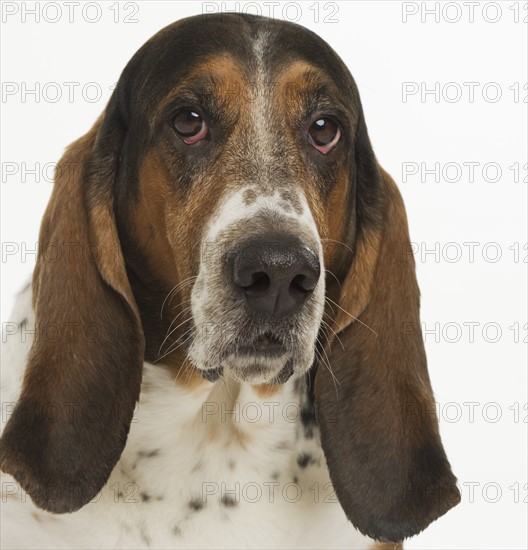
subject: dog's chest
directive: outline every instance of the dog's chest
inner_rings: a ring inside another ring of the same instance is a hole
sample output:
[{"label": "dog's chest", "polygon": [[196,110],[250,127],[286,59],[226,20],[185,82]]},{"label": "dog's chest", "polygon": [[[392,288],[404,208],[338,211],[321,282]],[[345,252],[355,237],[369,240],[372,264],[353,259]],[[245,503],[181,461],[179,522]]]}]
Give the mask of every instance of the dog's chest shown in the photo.
[{"label": "dog's chest", "polygon": [[248,547],[329,545],[328,536],[337,536],[328,525],[341,526],[342,536],[349,538],[355,530],[345,519],[329,480],[323,454],[317,441],[317,434],[304,400],[302,382],[293,380],[274,392],[258,393],[252,386],[227,383],[207,384],[196,389],[180,388],[155,367],[146,364],[144,388],[125,451],[102,495],[108,509],[119,508],[119,544],[125,547],[141,542],[150,547]]},{"label": "dog's chest", "polygon": [[[11,477],[2,475],[2,547],[18,548],[261,548],[265,547],[284,548],[367,548],[370,542],[358,534],[346,518],[333,492],[302,382],[291,380],[275,392],[258,394],[252,386],[227,383],[205,384],[197,388],[176,385],[163,368],[145,364],[141,399],[136,409],[125,449],[108,482],[92,502],[73,514],[53,515],[36,508]],[[22,342],[12,340],[4,349],[9,369],[3,373],[3,403],[14,403],[18,397],[26,358],[31,342],[30,338]],[[32,317],[27,304],[21,303],[24,315]]]}]

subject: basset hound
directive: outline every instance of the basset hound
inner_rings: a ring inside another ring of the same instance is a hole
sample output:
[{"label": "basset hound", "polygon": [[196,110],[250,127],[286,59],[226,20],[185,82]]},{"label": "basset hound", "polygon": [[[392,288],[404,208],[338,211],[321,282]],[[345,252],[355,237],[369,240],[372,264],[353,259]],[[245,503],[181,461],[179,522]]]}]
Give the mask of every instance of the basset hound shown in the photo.
[{"label": "basset hound", "polygon": [[41,226],[38,258],[31,285],[20,293],[14,314],[21,331],[6,338],[2,378],[5,428],[0,443],[3,548],[358,548],[393,547],[421,531],[459,502],[459,491],[441,442],[419,323],[419,293],[402,199],[392,178],[379,166],[371,146],[356,84],[340,58],[321,38],[299,25],[254,16],[223,14],[186,18],[166,27],[140,48],[127,65],[103,114],[86,134],[69,146],[57,167],[53,192]]}]

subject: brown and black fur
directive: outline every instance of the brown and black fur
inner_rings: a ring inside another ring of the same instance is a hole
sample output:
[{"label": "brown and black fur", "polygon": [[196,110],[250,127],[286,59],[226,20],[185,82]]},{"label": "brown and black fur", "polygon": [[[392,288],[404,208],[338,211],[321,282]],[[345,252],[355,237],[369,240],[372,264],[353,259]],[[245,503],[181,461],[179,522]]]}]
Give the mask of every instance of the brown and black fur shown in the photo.
[{"label": "brown and black fur", "polygon": [[[0,442],[0,465],[17,479],[39,507],[58,513],[71,512],[83,506],[102,488],[124,447],[134,407],[139,395],[143,361],[155,362],[171,321],[189,297],[190,285],[183,286],[163,317],[159,315],[170,289],[196,275],[200,259],[200,243],[206,219],[227,189],[248,178],[287,189],[291,181],[303,188],[324,246],[328,297],[340,307],[327,307],[337,337],[322,338],[338,387],[323,365],[313,365],[314,405],[329,470],[338,498],[350,521],[363,533],[379,540],[400,541],[417,533],[460,501],[458,489],[440,440],[419,323],[419,295],[412,258],[407,252],[409,239],[403,201],[392,179],[380,168],[372,149],[356,85],[344,64],[323,40],[300,26],[261,18],[234,14],[184,19],[160,31],[138,51],[127,65],[103,115],[85,136],[68,148],[58,168],[54,192],[42,224],[38,265],[33,278],[34,307],[39,325],[77,326],[68,337],[55,342],[46,337],[36,338],[27,367],[22,395]],[[253,139],[245,125],[255,63],[247,46],[262,32],[269,34],[265,59],[269,83],[261,92],[271,96],[276,136],[272,165],[262,167],[245,161]],[[168,123],[176,110],[188,102],[198,103],[208,118],[212,138],[190,149],[175,138]],[[344,136],[336,148],[324,157],[304,145],[308,114],[318,109],[335,115],[340,121]],[[94,255],[63,254],[60,261],[49,261],[43,252],[51,245],[65,246],[73,241]],[[98,412],[98,422],[64,412],[71,401],[81,408],[91,404]],[[179,376],[185,359],[185,348],[162,362]],[[53,401],[61,412],[53,418],[37,413]],[[86,337],[86,325],[98,327],[96,343]],[[192,383],[200,383],[201,375],[195,371]]]}]

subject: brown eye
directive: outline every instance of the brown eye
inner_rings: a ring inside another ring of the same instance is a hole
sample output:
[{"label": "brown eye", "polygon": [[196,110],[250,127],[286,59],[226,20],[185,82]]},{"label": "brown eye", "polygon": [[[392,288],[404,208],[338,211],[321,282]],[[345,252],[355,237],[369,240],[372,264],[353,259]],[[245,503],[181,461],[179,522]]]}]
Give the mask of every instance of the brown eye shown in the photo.
[{"label": "brown eye", "polygon": [[337,122],[330,118],[322,117],[313,122],[309,129],[309,141],[315,148],[324,154],[328,153],[339,141],[341,134],[340,128]]},{"label": "brown eye", "polygon": [[207,125],[199,113],[191,109],[185,109],[176,114],[172,122],[173,127],[178,136],[187,144],[193,144],[205,138],[208,132]]}]

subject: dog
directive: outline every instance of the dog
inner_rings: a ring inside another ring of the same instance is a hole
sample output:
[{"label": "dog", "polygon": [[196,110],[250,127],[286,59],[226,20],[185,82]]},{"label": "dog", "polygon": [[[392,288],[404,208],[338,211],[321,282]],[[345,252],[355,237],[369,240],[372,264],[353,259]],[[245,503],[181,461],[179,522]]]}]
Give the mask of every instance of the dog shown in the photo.
[{"label": "dog", "polygon": [[319,36],[295,24],[248,15],[224,14],[183,19],[158,32],[129,61],[105,110],[89,132],[69,146],[57,167],[54,189],[41,226],[38,257],[31,284],[19,295],[13,317],[29,336],[10,335],[4,353],[3,400],[8,419],[0,443],[3,497],[2,544],[6,548],[373,548],[377,541],[396,544],[418,533],[460,501],[459,491],[440,439],[419,321],[419,293],[402,199],[392,178],[380,167],[372,149],[356,84],[338,55]]}]

